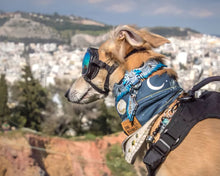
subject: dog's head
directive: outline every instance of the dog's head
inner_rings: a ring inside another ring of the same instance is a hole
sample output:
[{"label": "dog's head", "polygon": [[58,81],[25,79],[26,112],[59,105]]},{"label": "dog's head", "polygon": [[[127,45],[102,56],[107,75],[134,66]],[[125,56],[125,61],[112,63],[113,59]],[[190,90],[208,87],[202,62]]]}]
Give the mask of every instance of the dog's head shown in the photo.
[{"label": "dog's head", "polygon": [[[101,45],[97,51],[98,59],[103,63],[112,68],[114,67],[113,72],[109,74],[109,69],[106,69],[106,66],[100,67],[98,65],[99,69],[95,75],[92,79],[86,79],[82,76],[76,80],[67,92],[66,96],[68,100],[74,103],[88,103],[104,97],[110,89],[111,91],[115,83],[117,83],[124,77],[125,71],[129,71],[136,68],[140,67],[143,63],[152,58],[156,58],[162,61],[162,59],[164,56],[154,52],[151,48],[156,48],[166,43],[169,43],[169,41],[163,37],[149,32],[143,29],[138,29],[133,26],[123,25],[125,26],[119,26],[112,31],[108,40]],[[90,72],[94,71],[91,68]],[[105,87],[108,86],[108,88]]]}]

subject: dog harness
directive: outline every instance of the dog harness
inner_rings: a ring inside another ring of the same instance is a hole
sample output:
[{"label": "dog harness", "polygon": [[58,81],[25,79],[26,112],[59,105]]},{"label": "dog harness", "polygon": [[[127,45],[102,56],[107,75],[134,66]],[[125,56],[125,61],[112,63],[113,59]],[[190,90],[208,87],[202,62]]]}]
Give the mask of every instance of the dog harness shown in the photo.
[{"label": "dog harness", "polygon": [[195,91],[199,90],[202,87],[210,82],[215,81],[220,81],[220,75],[215,77],[211,77],[204,80],[195,86],[188,92],[188,96],[184,97],[179,100],[179,106],[176,112],[169,123],[161,134],[159,140],[155,143],[151,145],[144,158],[144,162],[148,170],[149,176],[154,176],[156,171],[159,166],[163,163],[170,151],[174,150],[182,142],[194,125],[195,125],[202,120],[209,118],[216,118],[220,119],[220,92],[206,91],[198,98],[195,98]]},{"label": "dog harness", "polygon": [[113,89],[113,93],[115,97],[115,103],[117,111],[122,120],[122,126],[124,131],[128,136],[144,125],[153,116],[162,112],[182,93],[182,89],[174,78],[170,77],[167,73],[160,75],[156,75],[149,78],[151,74],[166,66],[160,62],[155,60],[150,60],[141,67],[125,73],[125,76],[119,84],[115,84]]}]

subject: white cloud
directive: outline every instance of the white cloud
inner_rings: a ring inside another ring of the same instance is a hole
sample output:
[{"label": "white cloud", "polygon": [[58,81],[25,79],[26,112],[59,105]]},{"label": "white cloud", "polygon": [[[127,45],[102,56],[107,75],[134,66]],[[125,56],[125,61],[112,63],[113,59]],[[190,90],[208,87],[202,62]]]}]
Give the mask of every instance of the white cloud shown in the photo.
[{"label": "white cloud", "polygon": [[87,2],[92,4],[104,2],[106,0],[87,0],[89,1]]},{"label": "white cloud", "polygon": [[188,13],[192,16],[195,17],[204,18],[209,17],[214,15],[213,12],[210,11],[205,9],[197,9],[195,10],[196,9],[192,10]]},{"label": "white cloud", "polygon": [[156,15],[168,14],[179,15],[183,13],[184,11],[181,9],[173,5],[167,5],[156,9],[153,13]]},{"label": "white cloud", "polygon": [[213,12],[208,10],[209,9],[196,8],[192,9],[180,8],[174,5],[165,5],[167,6],[160,7],[155,9],[153,13],[155,15],[174,15],[191,17],[200,18],[204,18],[209,17],[214,15]]},{"label": "white cloud", "polygon": [[118,3],[113,4],[108,7],[107,8],[108,11],[120,13],[124,13],[132,11],[135,9],[136,5],[134,2],[130,1],[131,2],[127,1],[125,1],[123,2]]}]

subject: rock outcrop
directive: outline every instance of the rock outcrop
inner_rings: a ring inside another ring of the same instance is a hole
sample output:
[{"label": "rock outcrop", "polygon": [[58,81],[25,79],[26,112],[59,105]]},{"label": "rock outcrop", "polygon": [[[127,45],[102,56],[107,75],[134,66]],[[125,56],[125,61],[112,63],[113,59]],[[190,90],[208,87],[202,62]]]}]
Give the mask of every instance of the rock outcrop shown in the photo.
[{"label": "rock outcrop", "polygon": [[110,170],[107,166],[105,157],[106,153],[111,146],[117,143],[120,145],[125,136],[122,132],[116,135],[106,136],[102,138],[97,138],[91,141],[85,140],[79,140],[75,141],[56,137],[49,137],[41,136],[34,134],[28,134],[14,133],[13,131],[13,135],[9,134],[10,133],[0,136],[0,175],[3,176],[49,176],[110,176],[112,175]]},{"label": "rock outcrop", "polygon": [[58,32],[53,29],[52,28],[38,22],[36,22],[30,19],[28,19],[21,17],[22,16],[18,14],[11,18],[2,26],[0,26],[0,36],[4,36],[10,38],[34,38],[45,39],[50,40],[48,39],[60,40],[61,38]]}]

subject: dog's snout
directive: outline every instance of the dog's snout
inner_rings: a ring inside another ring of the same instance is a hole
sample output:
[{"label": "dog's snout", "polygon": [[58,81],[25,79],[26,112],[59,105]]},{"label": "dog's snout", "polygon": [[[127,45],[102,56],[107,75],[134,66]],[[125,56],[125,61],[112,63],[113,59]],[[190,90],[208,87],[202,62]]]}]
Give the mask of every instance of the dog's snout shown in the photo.
[{"label": "dog's snout", "polygon": [[69,88],[65,94],[65,96],[68,100],[68,96],[69,94],[70,90]]}]

